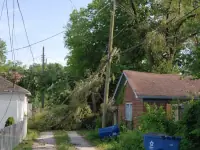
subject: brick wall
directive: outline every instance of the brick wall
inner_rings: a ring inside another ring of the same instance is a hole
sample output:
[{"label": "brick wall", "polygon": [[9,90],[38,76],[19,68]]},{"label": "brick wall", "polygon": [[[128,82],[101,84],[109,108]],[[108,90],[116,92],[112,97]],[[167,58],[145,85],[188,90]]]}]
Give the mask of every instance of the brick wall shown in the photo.
[{"label": "brick wall", "polygon": [[134,127],[137,127],[138,123],[138,117],[142,114],[144,110],[144,106],[142,101],[140,99],[136,99],[136,98],[129,84],[127,83],[125,91],[123,104],[122,104],[118,106],[118,122],[122,121],[123,120],[124,122],[125,118],[125,104],[128,103],[132,103],[132,107],[133,111],[132,109],[133,123]]},{"label": "brick wall", "polygon": [[[139,116],[141,116],[143,112],[147,111],[145,109],[145,107],[143,101],[141,99],[137,99],[134,94],[132,90],[132,89],[128,83],[127,83],[125,91],[123,104],[119,105],[118,108],[118,123],[122,122],[120,121],[125,121],[125,104],[128,103],[132,103],[132,105],[133,127],[136,128],[139,124],[138,125]],[[166,111],[167,107],[167,101],[164,100],[162,101],[163,100],[159,101],[147,102],[148,104],[153,105],[155,104],[159,106],[163,106],[163,107]]]}]

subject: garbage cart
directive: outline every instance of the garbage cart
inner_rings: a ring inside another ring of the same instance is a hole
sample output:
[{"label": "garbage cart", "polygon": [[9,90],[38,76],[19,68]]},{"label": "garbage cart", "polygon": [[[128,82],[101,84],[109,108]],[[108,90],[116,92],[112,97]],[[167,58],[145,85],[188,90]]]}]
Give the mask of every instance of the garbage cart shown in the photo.
[{"label": "garbage cart", "polygon": [[150,133],[152,134],[145,134],[144,137],[144,144],[145,150],[179,150],[180,148],[180,143],[181,139],[180,137],[166,136],[168,135],[158,134],[154,134]]},{"label": "garbage cart", "polygon": [[106,138],[115,137],[119,135],[119,127],[117,125],[113,125],[115,126],[112,126],[104,128],[100,128],[99,131],[99,136],[101,139]]}]

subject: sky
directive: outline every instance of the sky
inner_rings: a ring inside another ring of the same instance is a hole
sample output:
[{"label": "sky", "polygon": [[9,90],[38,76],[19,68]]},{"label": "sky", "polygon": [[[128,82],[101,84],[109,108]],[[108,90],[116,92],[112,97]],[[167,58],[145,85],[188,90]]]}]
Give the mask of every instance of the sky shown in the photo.
[{"label": "sky", "polygon": [[[19,0],[25,23],[30,43],[30,44],[44,39],[65,30],[64,28],[68,21],[71,13],[75,8],[80,10],[80,7],[85,7],[93,0],[71,0],[72,4],[69,0]],[[41,63],[41,59],[42,49],[43,45],[45,48],[45,54],[48,63],[52,63],[56,62],[66,66],[66,60],[63,60],[68,53],[68,49],[64,47],[64,33],[49,40],[36,45],[32,46],[32,50],[34,57],[36,63]],[[15,19],[14,23],[15,27],[14,46],[14,49],[26,46],[28,45],[25,32],[23,27],[23,23],[18,9],[17,8],[17,1],[15,0],[15,8],[13,11],[12,1],[8,0],[8,6],[11,30],[13,25],[12,20],[13,12],[14,10],[15,14]],[[6,42],[7,46],[7,50],[10,51],[11,49],[10,43],[9,32],[6,7],[4,7],[2,18],[0,21],[0,38]],[[33,64],[33,60],[32,56],[30,52],[30,48],[26,48],[15,52],[15,60],[20,61],[25,65],[29,65]],[[8,52],[7,57],[8,60],[13,60],[12,53]],[[0,9],[1,7],[4,0],[0,0]]]}]

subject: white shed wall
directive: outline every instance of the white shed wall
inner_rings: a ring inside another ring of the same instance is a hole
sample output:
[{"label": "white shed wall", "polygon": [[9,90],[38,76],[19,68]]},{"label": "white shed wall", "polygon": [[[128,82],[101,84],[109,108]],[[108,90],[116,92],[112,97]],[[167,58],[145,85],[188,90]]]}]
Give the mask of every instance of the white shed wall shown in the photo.
[{"label": "white shed wall", "polygon": [[4,94],[0,94],[0,129],[4,128],[6,120],[10,117],[13,117],[15,119],[15,123],[17,123],[23,120],[24,118],[24,116],[27,111],[27,105],[26,98],[25,94],[13,93],[8,93]]}]

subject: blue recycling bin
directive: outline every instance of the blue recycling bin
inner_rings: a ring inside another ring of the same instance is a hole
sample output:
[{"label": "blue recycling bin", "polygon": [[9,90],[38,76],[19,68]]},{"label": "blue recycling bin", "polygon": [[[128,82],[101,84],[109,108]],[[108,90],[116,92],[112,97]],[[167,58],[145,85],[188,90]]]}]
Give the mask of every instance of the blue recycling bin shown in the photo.
[{"label": "blue recycling bin", "polygon": [[144,144],[145,150],[179,150],[180,148],[180,143],[181,139],[180,137],[176,137],[168,136],[160,134],[145,134],[144,137]]},{"label": "blue recycling bin", "polygon": [[99,136],[101,139],[106,138],[114,137],[118,136],[120,131],[119,132],[119,127],[117,125],[113,125],[115,126],[112,126],[104,128],[100,128],[99,131]]}]

